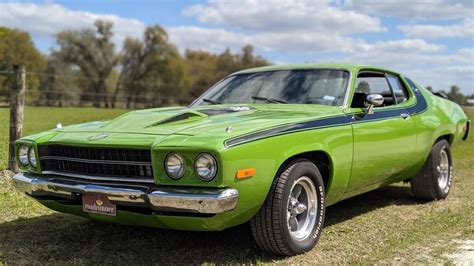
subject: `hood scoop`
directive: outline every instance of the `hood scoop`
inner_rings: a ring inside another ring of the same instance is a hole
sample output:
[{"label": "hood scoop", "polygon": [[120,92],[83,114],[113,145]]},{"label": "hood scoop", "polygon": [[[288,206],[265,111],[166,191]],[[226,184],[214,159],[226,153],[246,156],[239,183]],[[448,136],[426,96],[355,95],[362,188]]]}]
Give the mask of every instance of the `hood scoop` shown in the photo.
[{"label": "hood scoop", "polygon": [[244,111],[248,111],[254,109],[250,107],[231,107],[229,108],[218,108],[220,109],[214,108],[204,109],[193,111],[189,111],[184,113],[178,114],[160,121],[154,123],[150,125],[146,126],[146,128],[153,127],[166,124],[174,123],[187,120],[196,120],[216,115],[234,113]]},{"label": "hood scoop", "polygon": [[198,113],[199,112],[187,112],[185,113],[179,114],[165,119],[154,123],[150,125],[146,126],[146,128],[157,126],[165,124],[173,123],[182,121],[194,118],[202,118],[207,117],[207,115]]}]

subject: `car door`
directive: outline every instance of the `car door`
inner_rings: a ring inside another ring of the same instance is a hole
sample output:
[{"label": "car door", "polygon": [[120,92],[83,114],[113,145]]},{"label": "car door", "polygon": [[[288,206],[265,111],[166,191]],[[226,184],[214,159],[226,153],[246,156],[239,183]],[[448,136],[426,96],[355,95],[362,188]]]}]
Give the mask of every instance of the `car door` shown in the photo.
[{"label": "car door", "polygon": [[[353,104],[346,112],[354,114],[352,118],[353,138],[353,160],[351,176],[348,191],[364,188],[368,190],[385,182],[402,176],[413,162],[409,155],[415,150],[416,139],[415,124],[406,107],[416,102],[415,98],[405,86],[399,77],[393,74],[374,71],[361,71],[358,75],[355,86]],[[365,109],[357,105],[357,96],[363,96],[376,93],[384,96],[384,105],[374,108],[374,114],[364,114]]]}]

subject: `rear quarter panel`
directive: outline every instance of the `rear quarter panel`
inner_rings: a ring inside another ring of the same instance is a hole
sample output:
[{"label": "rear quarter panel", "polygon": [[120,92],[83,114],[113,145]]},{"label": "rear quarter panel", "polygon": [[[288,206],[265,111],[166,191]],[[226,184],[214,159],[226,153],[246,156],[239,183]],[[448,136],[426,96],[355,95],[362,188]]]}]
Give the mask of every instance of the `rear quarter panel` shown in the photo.
[{"label": "rear quarter panel", "polygon": [[428,106],[427,110],[421,114],[413,117],[417,128],[417,142],[415,152],[416,156],[419,160],[416,166],[414,173],[417,173],[421,168],[428,157],[432,147],[439,138],[444,136],[448,138],[451,146],[455,145],[461,140],[464,133],[463,128],[468,120],[467,116],[459,105],[453,102],[434,95],[420,85],[416,84],[419,90],[421,91],[427,102]]}]

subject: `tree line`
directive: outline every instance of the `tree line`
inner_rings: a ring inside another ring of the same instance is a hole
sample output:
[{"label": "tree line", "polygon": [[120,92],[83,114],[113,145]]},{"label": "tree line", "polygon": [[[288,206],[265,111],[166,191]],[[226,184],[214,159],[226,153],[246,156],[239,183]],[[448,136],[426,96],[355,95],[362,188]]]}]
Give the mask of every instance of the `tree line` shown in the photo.
[{"label": "tree line", "polygon": [[[241,69],[269,65],[268,61],[255,53],[251,45],[244,46],[240,52],[234,53],[228,49],[219,54],[198,50],[186,50],[182,56],[174,45],[170,42],[166,31],[158,25],[146,27],[141,39],[129,37],[125,39],[121,50],[117,51],[113,41],[113,24],[107,21],[97,20],[93,28],[61,31],[56,36],[57,47],[51,50],[48,55],[41,54],[34,45],[28,33],[19,30],[0,27],[0,71],[6,72],[14,64],[24,64],[28,72],[27,81],[29,102],[53,105],[72,98],[78,98],[82,101],[90,102],[97,107],[115,107],[119,101],[124,107],[135,108],[141,103],[152,105],[184,103],[199,95],[224,76]],[[0,95],[8,96],[11,81],[9,75],[0,75]]]},{"label": "tree line", "polygon": [[[66,30],[56,34],[56,46],[46,56],[37,50],[28,33],[20,30],[0,27],[0,96],[8,97],[12,77],[6,74],[14,64],[24,64],[27,70],[27,98],[30,103],[49,106],[66,104],[72,101],[88,102],[97,107],[119,107],[136,108],[144,104],[151,106],[188,103],[220,79],[233,72],[247,68],[269,65],[271,63],[255,53],[251,45],[243,46],[240,52],[234,53],[228,49],[219,54],[198,50],[186,50],[182,56],[175,45],[171,43],[165,30],[157,25],[147,27],[144,31],[142,38],[126,38],[119,52],[112,40],[113,34],[113,24],[107,21],[97,20],[94,27],[77,30]],[[468,97],[462,94],[458,86],[452,86],[449,92],[445,93],[450,99],[464,105]]]}]

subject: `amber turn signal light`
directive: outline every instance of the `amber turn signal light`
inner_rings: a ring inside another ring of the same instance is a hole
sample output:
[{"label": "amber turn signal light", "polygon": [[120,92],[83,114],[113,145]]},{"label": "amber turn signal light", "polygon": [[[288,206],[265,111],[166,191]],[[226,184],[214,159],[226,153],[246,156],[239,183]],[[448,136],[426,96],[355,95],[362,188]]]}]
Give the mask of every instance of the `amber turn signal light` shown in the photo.
[{"label": "amber turn signal light", "polygon": [[244,179],[249,178],[255,175],[256,171],[256,169],[254,168],[249,168],[245,169],[241,169],[236,172],[236,179]]}]

